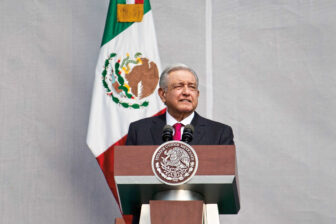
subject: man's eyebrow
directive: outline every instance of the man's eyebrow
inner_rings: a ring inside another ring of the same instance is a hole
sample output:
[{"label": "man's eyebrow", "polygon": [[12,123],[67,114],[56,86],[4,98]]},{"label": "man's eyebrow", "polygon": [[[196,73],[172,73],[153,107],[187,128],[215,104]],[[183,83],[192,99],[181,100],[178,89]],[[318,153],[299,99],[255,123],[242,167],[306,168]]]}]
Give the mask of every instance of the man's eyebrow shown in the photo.
[{"label": "man's eyebrow", "polygon": [[175,82],[177,83],[173,83],[173,85],[180,85],[185,83],[183,82]]},{"label": "man's eyebrow", "polygon": [[172,83],[172,85],[182,85],[180,84],[185,85],[196,85],[196,82],[189,82],[182,81],[178,82]]}]

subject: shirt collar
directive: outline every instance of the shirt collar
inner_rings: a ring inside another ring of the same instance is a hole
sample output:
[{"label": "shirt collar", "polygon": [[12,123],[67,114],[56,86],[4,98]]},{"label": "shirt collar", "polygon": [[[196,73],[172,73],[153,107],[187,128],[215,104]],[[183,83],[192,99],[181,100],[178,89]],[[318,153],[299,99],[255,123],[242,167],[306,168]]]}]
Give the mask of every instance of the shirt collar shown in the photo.
[{"label": "shirt collar", "polygon": [[166,113],[166,121],[168,125],[172,126],[177,123],[182,123],[185,127],[187,124],[191,124],[192,119],[194,118],[195,112],[194,112],[184,119],[182,121],[178,122],[175,118],[170,115],[168,111]]}]

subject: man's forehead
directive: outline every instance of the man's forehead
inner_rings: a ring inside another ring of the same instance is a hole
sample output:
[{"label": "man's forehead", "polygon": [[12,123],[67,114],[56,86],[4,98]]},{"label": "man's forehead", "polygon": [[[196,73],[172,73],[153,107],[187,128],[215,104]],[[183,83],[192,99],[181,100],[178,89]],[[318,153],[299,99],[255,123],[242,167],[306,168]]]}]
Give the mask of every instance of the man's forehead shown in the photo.
[{"label": "man's forehead", "polygon": [[186,70],[177,70],[179,71],[174,71],[170,73],[169,72],[168,79],[170,83],[181,83],[196,84],[196,79],[195,77],[190,71]]}]

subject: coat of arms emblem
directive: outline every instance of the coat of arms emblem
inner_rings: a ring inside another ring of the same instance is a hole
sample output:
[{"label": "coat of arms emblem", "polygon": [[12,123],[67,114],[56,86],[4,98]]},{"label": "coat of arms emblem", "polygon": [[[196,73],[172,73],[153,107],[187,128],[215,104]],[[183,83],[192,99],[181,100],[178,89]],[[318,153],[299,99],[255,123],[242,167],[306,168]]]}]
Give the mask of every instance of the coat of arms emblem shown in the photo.
[{"label": "coat of arms emblem", "polygon": [[157,65],[152,61],[145,57],[144,58],[140,52],[138,52],[133,55],[128,54],[123,58],[117,58],[117,53],[111,53],[105,61],[104,68],[102,72],[102,82],[108,96],[110,96],[114,102],[125,108],[129,108],[138,109],[142,107],[147,107],[149,103],[146,98],[152,94],[156,88],[159,80],[159,75]]},{"label": "coat of arms emblem", "polygon": [[162,182],[169,185],[180,185],[185,183],[191,179],[197,171],[198,165],[198,161],[197,154],[191,146],[186,143],[179,141],[169,141],[159,146],[154,153],[152,159],[152,169],[156,177]]}]

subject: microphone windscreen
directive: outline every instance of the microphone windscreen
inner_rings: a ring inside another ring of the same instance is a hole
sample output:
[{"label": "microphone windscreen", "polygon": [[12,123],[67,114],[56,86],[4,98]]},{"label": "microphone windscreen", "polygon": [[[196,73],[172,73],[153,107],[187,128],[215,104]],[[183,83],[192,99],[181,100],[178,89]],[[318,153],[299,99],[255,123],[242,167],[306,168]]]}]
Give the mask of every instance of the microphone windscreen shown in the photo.
[{"label": "microphone windscreen", "polygon": [[189,124],[185,126],[182,136],[182,139],[180,139],[184,142],[188,143],[192,141],[193,137],[194,127],[190,124]]},{"label": "microphone windscreen", "polygon": [[173,127],[169,125],[165,125],[163,129],[163,132],[167,132],[165,131],[173,133]]},{"label": "microphone windscreen", "polygon": [[187,124],[184,129],[184,130],[189,129],[190,129],[192,133],[194,132],[194,128],[193,125],[189,124]]},{"label": "microphone windscreen", "polygon": [[165,125],[162,131],[162,138],[163,142],[171,141],[173,138],[172,133],[173,135],[173,127],[169,125]]}]

